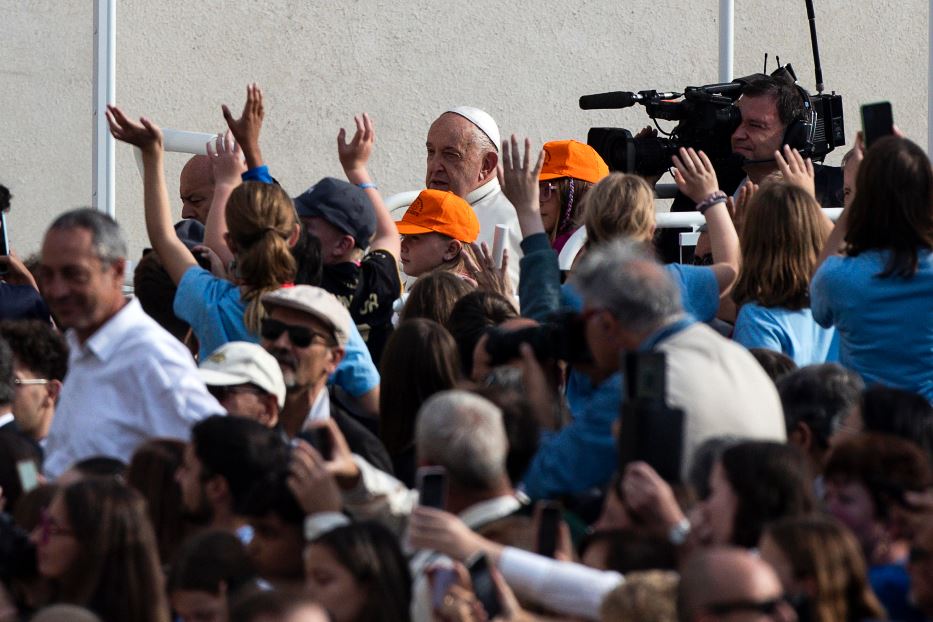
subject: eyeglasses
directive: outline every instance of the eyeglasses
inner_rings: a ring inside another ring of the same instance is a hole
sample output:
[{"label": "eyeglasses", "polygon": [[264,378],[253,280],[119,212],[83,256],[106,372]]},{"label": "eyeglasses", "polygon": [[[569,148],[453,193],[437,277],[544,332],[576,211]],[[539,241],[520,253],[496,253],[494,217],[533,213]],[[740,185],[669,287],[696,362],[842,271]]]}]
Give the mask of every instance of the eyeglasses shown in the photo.
[{"label": "eyeglasses", "polygon": [[218,400],[222,402],[230,396],[242,394],[250,394],[258,396],[262,396],[267,393],[257,386],[250,384],[245,384],[241,385],[230,385],[226,386],[216,385],[207,385],[208,392]]},{"label": "eyeglasses", "polygon": [[54,518],[50,515],[47,508],[43,508],[40,513],[39,523],[37,527],[39,531],[40,541],[43,545],[47,544],[52,536],[62,535],[63,536],[74,536],[74,531],[58,525]]},{"label": "eyeglasses", "polygon": [[549,200],[558,187],[556,183],[539,183],[539,202],[544,202]]},{"label": "eyeglasses", "polygon": [[724,616],[737,612],[753,612],[768,616],[774,616],[781,605],[787,602],[783,596],[777,598],[760,601],[736,601],[721,603],[713,603],[706,606],[707,610],[715,615]]},{"label": "eyeglasses", "polygon": [[14,384],[20,386],[45,385],[49,383],[49,379],[26,379],[14,378]]},{"label": "eyeglasses", "polygon": [[273,341],[279,338],[283,332],[287,332],[291,343],[296,347],[301,348],[309,347],[317,337],[326,344],[332,341],[327,334],[314,331],[304,326],[290,325],[277,320],[267,318],[262,321],[261,328],[261,336],[265,339]]}]

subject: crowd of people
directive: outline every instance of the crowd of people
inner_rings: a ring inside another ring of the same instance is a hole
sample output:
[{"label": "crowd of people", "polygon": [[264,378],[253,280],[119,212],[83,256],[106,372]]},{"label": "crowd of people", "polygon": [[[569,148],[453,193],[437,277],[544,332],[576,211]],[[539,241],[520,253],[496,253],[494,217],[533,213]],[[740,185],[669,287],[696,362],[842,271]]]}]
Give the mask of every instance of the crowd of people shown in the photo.
[{"label": "crowd of people", "polygon": [[[109,107],[111,134],[141,152],[146,230],[151,244],[130,275],[125,237],[116,221],[91,208],[68,211],[53,220],[36,255],[0,259],[0,620],[190,622],[573,620],[635,621],[766,620],[792,621],[933,620],[933,170],[925,152],[897,131],[866,146],[859,135],[843,162],[845,207],[835,224],[820,209],[813,164],[794,130],[807,113],[801,90],[778,76],[750,80],[736,104],[742,119],[730,140],[747,176],[737,187],[722,187],[708,154],[682,147],[670,162],[674,181],[707,223],[693,263],[663,263],[657,247],[654,180],[611,170],[592,146],[559,137],[538,147],[502,134],[493,117],[476,107],[452,106],[427,127],[425,189],[393,216],[367,166],[378,153],[374,120],[359,114],[352,136],[340,128],[335,148],[346,179],[322,178],[301,193],[281,187],[262,152],[263,91],[251,83],[241,115],[221,107],[229,130],[186,164],[179,179],[182,221],[175,224],[165,173],[162,133],[155,121]],[[558,259],[574,250],[569,271]]]}]

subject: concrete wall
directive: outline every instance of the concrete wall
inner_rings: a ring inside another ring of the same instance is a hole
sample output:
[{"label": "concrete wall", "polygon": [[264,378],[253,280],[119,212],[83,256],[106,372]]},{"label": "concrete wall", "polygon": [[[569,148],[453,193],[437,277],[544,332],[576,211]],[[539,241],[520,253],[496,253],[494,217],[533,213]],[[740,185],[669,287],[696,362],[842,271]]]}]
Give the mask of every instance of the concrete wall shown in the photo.
[{"label": "concrete wall", "polygon": [[[352,114],[367,110],[375,119],[378,138],[371,169],[386,194],[422,187],[424,138],[431,120],[450,105],[467,104],[486,108],[504,131],[530,135],[537,142],[570,137],[582,140],[592,124],[638,128],[648,121],[642,110],[583,112],[575,104],[580,94],[609,90],[674,89],[717,81],[718,0],[589,0],[510,3],[481,0],[471,2],[352,0],[336,3],[290,0],[242,1],[120,0],[118,4],[117,102],[133,115],[146,114],[165,127],[212,132],[224,127],[219,104],[240,110],[247,81],[258,81],[265,91],[267,116],[263,136],[264,153],[276,176],[294,196],[321,176],[341,174],[335,151],[336,129],[352,126]],[[90,203],[93,0],[0,0],[0,75],[3,79],[0,131],[0,181],[15,193],[10,225],[14,248],[23,256],[38,249],[44,229],[58,212]],[[891,99],[898,124],[921,145],[926,144],[928,27],[928,3],[920,0],[815,0],[826,86],[844,94],[849,139],[859,125],[858,105],[872,101]],[[736,4],[736,76],[761,70],[764,52],[793,63],[805,87],[814,88],[804,0],[739,0]],[[134,257],[147,245],[142,216],[142,185],[129,147],[117,144],[117,217],[126,229]],[[169,195],[177,197],[177,178],[185,156],[168,155]],[[839,150],[827,162],[839,162]]]}]

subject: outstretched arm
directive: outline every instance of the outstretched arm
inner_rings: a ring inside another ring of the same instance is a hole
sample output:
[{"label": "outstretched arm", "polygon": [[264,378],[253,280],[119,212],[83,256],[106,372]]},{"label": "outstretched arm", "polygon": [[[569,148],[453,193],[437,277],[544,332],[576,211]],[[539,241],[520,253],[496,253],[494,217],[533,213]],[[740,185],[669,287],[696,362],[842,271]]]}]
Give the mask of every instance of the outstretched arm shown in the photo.
[{"label": "outstretched arm", "polygon": [[383,201],[380,193],[373,182],[367,168],[367,164],[372,152],[375,140],[374,124],[367,113],[354,117],[356,130],[350,142],[346,142],[346,132],[344,128],[340,128],[337,138],[338,155],[348,181],[363,188],[372,203],[376,218],[376,230],[370,245],[371,250],[383,249],[397,259],[400,254],[400,236],[393,220]]},{"label": "outstretched arm", "polygon": [[164,154],[162,133],[158,126],[143,116],[138,123],[129,119],[117,106],[108,106],[106,115],[114,138],[137,147],[141,150],[144,168],[144,207],[147,232],[151,243],[161,260],[172,281],[177,285],[188,268],[197,264],[193,255],[179,239],[174,230],[164,174],[163,159]]},{"label": "outstretched arm", "polygon": [[227,267],[233,258],[233,254],[226,243],[227,226],[225,214],[227,202],[234,189],[241,184],[241,176],[246,170],[243,154],[239,144],[235,143],[232,134],[229,130],[222,136],[218,136],[216,140],[207,144],[208,157],[211,161],[215,182],[214,194],[205,226],[204,244],[217,255],[222,265]]},{"label": "outstretched arm", "polygon": [[722,199],[705,208],[703,213],[706,220],[714,263],[712,267],[716,276],[721,298],[726,296],[734,284],[738,274],[741,258],[738,236],[726,205],[726,195],[720,191],[715,170],[705,153],[683,148],[672,158],[675,168],[674,177],[679,189],[697,204],[714,200],[714,195],[721,193]]}]

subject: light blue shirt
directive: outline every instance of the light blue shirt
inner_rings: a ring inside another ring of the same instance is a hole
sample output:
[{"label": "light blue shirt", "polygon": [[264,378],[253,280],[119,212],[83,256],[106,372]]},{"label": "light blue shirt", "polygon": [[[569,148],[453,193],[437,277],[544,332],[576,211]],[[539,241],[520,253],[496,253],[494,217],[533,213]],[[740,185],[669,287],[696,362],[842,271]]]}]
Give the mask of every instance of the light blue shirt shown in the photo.
[{"label": "light blue shirt", "polygon": [[879,278],[891,254],[886,251],[868,251],[855,256],[836,256],[828,258],[815,274],[810,286],[811,304],[814,319],[823,326],[835,326],[839,334],[841,363],[859,373],[867,383],[878,383],[919,393],[933,402],[933,255],[928,251],[920,251],[918,270],[911,278],[891,277]]},{"label": "light blue shirt", "polygon": [[[228,342],[235,341],[259,342],[258,336],[248,331],[244,322],[245,305],[240,296],[239,288],[231,282],[217,277],[197,266],[193,266],[184,273],[179,284],[173,306],[176,315],[190,324],[200,343],[199,355],[202,361],[218,348]],[[355,324],[351,323],[344,357],[330,380],[353,397],[358,397],[370,391],[379,385],[380,377],[366,345]]]},{"label": "light blue shirt", "polygon": [[760,348],[784,353],[800,367],[827,362],[835,362],[839,360],[838,343],[835,329],[822,327],[815,322],[810,309],[791,310],[780,307],[764,307],[756,303],[747,303],[741,306],[736,322],[733,335],[733,340],[748,348]]},{"label": "light blue shirt", "polygon": [[[719,290],[714,271],[709,266],[695,266],[679,264],[667,264],[663,267],[679,288],[683,310],[692,317],[702,322],[709,322],[715,318],[719,305]],[[582,298],[570,284],[564,284],[561,288],[561,305],[578,311],[582,309]]]}]

